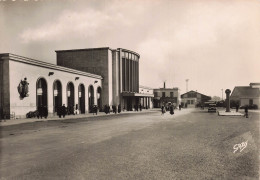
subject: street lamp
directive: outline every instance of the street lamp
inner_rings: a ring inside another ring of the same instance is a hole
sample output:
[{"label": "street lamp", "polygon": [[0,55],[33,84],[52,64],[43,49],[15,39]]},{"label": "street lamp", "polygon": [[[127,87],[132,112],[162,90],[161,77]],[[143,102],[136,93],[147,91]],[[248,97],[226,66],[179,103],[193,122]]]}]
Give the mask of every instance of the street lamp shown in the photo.
[{"label": "street lamp", "polygon": [[188,92],[188,83],[189,79],[186,79],[186,92]]}]

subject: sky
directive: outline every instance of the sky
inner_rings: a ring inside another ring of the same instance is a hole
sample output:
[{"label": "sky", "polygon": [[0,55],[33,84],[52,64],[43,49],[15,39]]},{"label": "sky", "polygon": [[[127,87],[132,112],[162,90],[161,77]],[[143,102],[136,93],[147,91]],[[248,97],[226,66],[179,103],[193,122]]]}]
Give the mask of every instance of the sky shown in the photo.
[{"label": "sky", "polygon": [[50,0],[0,0],[0,53],[11,53],[56,64],[56,55],[55,50],[76,49],[107,47],[114,49],[121,48],[132,50],[140,54],[139,71],[140,84],[146,86],[154,88],[162,87],[165,80],[167,88],[178,87],[183,95],[187,89],[197,91],[208,96],[222,96],[222,89],[228,89],[232,91],[235,86],[247,86],[252,82],[260,82],[260,0],[127,0]]}]

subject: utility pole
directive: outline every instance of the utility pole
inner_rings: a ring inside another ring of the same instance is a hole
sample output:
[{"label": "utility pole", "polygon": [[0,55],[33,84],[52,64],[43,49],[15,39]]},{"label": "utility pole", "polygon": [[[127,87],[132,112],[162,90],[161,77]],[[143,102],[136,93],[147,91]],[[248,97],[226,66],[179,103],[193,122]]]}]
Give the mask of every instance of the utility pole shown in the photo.
[{"label": "utility pole", "polygon": [[223,100],[223,89],[221,89],[222,91],[222,102]]},{"label": "utility pole", "polygon": [[186,92],[188,92],[188,83],[189,79],[186,79]]}]

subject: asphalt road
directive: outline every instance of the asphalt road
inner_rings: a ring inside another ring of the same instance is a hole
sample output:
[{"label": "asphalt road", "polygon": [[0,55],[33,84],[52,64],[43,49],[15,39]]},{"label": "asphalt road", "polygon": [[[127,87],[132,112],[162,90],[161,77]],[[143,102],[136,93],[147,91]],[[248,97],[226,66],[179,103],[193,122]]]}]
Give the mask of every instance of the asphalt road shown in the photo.
[{"label": "asphalt road", "polygon": [[192,111],[184,110],[172,116],[168,114],[162,115],[158,112],[146,114],[134,114],[115,116],[96,117],[89,120],[75,120],[38,122],[12,126],[1,127],[1,134],[0,143],[1,147],[0,172],[0,179],[94,179],[160,179],[259,179],[259,112],[250,113],[250,118],[239,117],[217,116],[217,114],[199,110]]}]

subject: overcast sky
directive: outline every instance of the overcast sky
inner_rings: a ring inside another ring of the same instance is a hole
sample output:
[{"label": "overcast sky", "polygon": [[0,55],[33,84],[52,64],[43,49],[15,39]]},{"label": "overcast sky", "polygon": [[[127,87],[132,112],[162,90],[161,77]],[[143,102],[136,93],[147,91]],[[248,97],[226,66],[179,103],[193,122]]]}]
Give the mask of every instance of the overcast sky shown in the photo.
[{"label": "overcast sky", "polygon": [[79,1],[56,0],[20,1],[0,0],[0,53],[12,53],[56,64],[56,50],[103,47],[130,49],[140,54],[140,84],[154,88],[162,87],[165,80],[167,88],[176,87],[181,88],[181,94],[186,92],[186,79],[188,79],[188,90],[194,90],[210,96],[222,96],[221,89],[229,89],[233,90],[234,86],[245,86],[252,82],[260,82],[260,0],[155,0],[127,0],[121,1],[117,0]]}]

